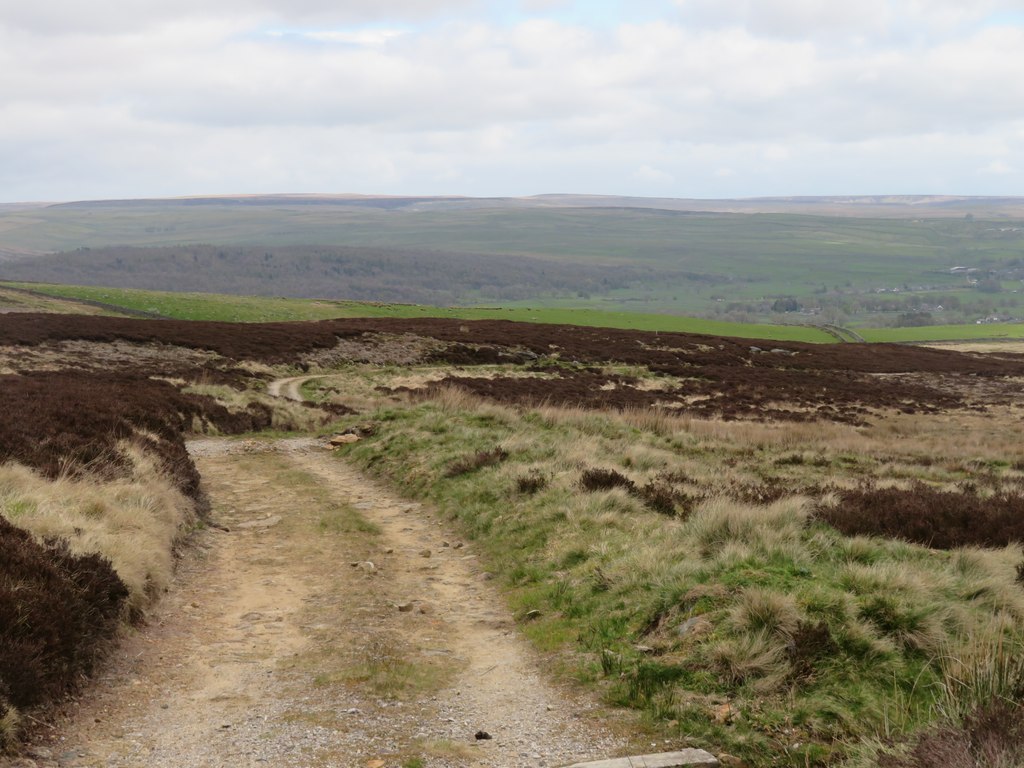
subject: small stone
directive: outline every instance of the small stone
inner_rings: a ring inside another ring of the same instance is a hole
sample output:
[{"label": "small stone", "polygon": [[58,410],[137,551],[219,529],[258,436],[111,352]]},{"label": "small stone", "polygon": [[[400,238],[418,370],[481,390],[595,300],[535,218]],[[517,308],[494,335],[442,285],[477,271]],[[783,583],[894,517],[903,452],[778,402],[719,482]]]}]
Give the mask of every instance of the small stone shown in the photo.
[{"label": "small stone", "polygon": [[387,554],[389,555],[394,553],[394,549],[393,548],[389,548],[385,550],[385,554]]},{"label": "small stone", "polygon": [[534,609],[529,611],[523,616],[523,620],[528,621],[532,621],[540,618],[542,614],[540,610]]},{"label": "small stone", "polygon": [[712,629],[712,625],[707,619],[702,616],[698,616],[689,619],[679,626],[677,633],[679,637],[699,637],[708,634]]},{"label": "small stone", "polygon": [[747,764],[742,759],[727,753],[722,753],[718,755],[719,764],[725,768],[746,768]]},{"label": "small stone", "polygon": [[377,569],[374,563],[370,561],[365,561],[358,564],[360,570],[364,572],[371,573],[375,572]]},{"label": "small stone", "polygon": [[727,703],[715,707],[712,714],[712,719],[718,724],[724,725],[732,721],[736,714],[736,710],[732,704]]},{"label": "small stone", "polygon": [[433,555],[430,549],[425,549],[420,551],[419,555],[425,558],[429,558]]},{"label": "small stone", "polygon": [[354,443],[360,441],[361,438],[355,434],[334,435],[329,441],[330,446],[340,446]]},{"label": "small stone", "polygon": [[461,542],[457,542],[454,546],[455,549],[460,549],[464,547],[464,544]]},{"label": "small stone", "polygon": [[418,611],[421,615],[428,615],[433,612],[433,608],[428,604],[424,603],[419,606]]},{"label": "small stone", "polygon": [[399,604],[397,607],[400,612],[411,612],[414,607],[414,602],[406,602],[408,603]]}]

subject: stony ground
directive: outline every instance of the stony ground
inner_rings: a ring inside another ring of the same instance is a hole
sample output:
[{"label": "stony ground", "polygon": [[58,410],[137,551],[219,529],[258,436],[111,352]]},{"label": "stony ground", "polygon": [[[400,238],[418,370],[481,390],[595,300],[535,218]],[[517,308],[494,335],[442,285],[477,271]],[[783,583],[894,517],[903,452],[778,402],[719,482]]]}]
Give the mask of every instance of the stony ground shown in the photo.
[{"label": "stony ground", "polygon": [[191,446],[213,504],[214,527],[198,532],[180,564],[178,581],[144,626],[127,638],[97,685],[69,709],[68,718],[21,759],[24,766],[214,766],[517,767],[558,766],[581,760],[672,748],[626,733],[635,731],[591,702],[547,682],[470,548],[449,534],[430,511],[392,496],[313,441],[239,442],[206,440]]}]

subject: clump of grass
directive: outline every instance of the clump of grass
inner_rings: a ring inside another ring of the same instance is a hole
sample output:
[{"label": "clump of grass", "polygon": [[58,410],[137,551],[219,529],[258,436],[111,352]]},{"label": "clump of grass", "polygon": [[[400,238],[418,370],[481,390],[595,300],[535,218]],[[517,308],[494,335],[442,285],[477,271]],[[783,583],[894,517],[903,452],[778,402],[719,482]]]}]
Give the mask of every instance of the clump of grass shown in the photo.
[{"label": "clump of grass", "polygon": [[717,642],[710,650],[710,657],[728,683],[733,686],[740,686],[754,678],[777,677],[785,675],[788,671],[784,642],[766,631],[757,633],[743,634]]},{"label": "clump of grass", "polygon": [[996,621],[990,629],[974,642],[942,656],[940,662],[944,673],[935,709],[941,719],[939,724],[925,730],[896,755],[883,756],[879,762],[887,768],[971,768],[978,766],[1010,767],[1024,764],[1024,656],[1020,653],[1024,645],[1024,638],[1005,634],[1005,627]]},{"label": "clump of grass", "polygon": [[490,450],[480,451],[457,460],[450,465],[445,472],[445,477],[452,478],[472,473],[480,469],[498,464],[506,460],[509,455],[507,451],[499,447]]},{"label": "clump of grass", "polygon": [[790,637],[800,624],[802,616],[792,596],[772,590],[759,587],[750,587],[743,592],[736,602],[731,617],[735,626],[741,630],[750,633],[762,632],[771,635]]},{"label": "clump of grass", "polygon": [[1007,623],[1003,620],[994,622],[967,645],[954,648],[947,648],[939,659],[944,674],[936,709],[948,720],[953,721],[966,717],[993,702],[1024,704],[1024,637],[1007,633]]},{"label": "clump of grass", "polygon": [[16,744],[20,733],[21,723],[21,718],[20,714],[16,708],[5,701],[0,696],[0,753]]},{"label": "clump of grass", "polygon": [[340,679],[352,683],[362,684],[378,696],[395,699],[410,693],[420,693],[436,689],[442,685],[451,671],[441,664],[410,658],[409,651],[393,639],[379,635],[372,635],[357,652],[355,661],[341,673]]}]

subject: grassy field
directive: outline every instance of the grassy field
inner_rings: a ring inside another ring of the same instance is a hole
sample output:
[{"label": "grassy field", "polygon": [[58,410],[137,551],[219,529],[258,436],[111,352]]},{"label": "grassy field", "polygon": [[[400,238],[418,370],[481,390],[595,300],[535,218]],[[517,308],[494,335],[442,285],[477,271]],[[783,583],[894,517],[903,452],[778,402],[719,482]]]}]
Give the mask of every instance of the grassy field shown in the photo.
[{"label": "grassy field", "polygon": [[[235,296],[222,294],[165,292],[110,288],[24,283],[0,283],[72,302],[56,304],[20,293],[0,293],[0,303],[9,297],[12,309],[22,311],[99,311],[95,307],[72,303],[81,300],[108,305],[114,313],[118,307],[177,319],[257,322],[316,320],[340,317],[456,317],[464,319],[502,319],[518,321],[671,332],[685,332],[779,341],[833,342],[834,337],[815,327],[733,323],[670,315],[579,309],[513,307],[499,308],[467,307],[451,308],[322,300]],[[982,340],[1018,340],[1024,338],[1024,324],[973,324],[900,328],[861,328],[857,330],[868,342],[901,343]]]},{"label": "grassy field", "polygon": [[636,313],[604,312],[596,310],[509,308],[445,308],[407,305],[258,297],[243,297],[218,294],[164,292],[109,288],[11,283],[9,285],[63,298],[83,300],[180,319],[240,322],[261,322],[315,320],[342,317],[454,317],[464,319],[494,319],[658,331],[699,333],[765,340],[823,342],[834,340],[827,333],[811,327],[729,323],[696,318]]}]

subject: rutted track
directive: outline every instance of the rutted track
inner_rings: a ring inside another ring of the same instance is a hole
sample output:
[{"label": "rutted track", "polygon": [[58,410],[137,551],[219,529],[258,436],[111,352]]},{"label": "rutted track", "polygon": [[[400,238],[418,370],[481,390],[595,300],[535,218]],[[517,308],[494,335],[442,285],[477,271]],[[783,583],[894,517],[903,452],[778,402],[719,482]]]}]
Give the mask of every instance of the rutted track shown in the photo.
[{"label": "rutted track", "polygon": [[[428,766],[553,766],[606,756],[627,748],[591,705],[547,684],[498,597],[481,572],[470,549],[449,538],[427,510],[393,497],[308,439],[273,444],[202,440],[191,447],[211,496],[215,520],[229,530],[203,530],[181,568],[178,582],[144,630],[127,639],[105,679],[87,695],[62,735],[35,755],[38,765],[83,766],[395,766],[415,755]],[[360,676],[374,656],[437,673],[439,685],[411,689],[391,698]],[[338,515],[355,509],[369,525],[338,529]],[[495,738],[481,741],[473,737],[481,729]]]}]

